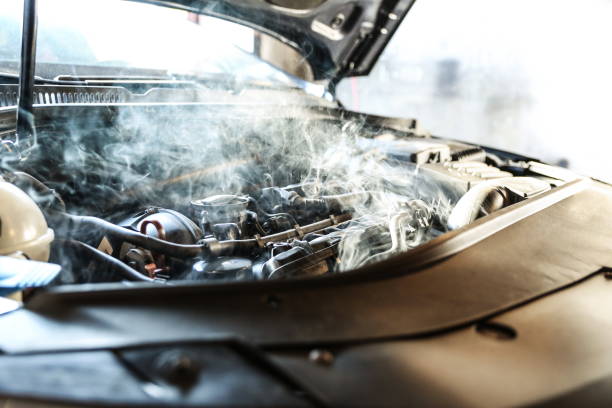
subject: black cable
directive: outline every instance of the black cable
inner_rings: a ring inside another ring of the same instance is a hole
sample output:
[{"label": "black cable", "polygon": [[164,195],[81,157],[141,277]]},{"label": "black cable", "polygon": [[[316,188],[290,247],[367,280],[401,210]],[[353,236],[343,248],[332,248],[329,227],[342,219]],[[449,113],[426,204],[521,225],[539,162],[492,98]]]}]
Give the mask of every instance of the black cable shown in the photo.
[{"label": "black cable", "polygon": [[81,216],[58,212],[50,213],[49,220],[55,230],[58,236],[75,237],[90,237],[99,235],[106,236],[112,239],[125,241],[142,248],[148,249],[153,252],[175,257],[194,257],[203,255],[207,250],[207,244],[186,245],[173,243],[140,233],[114,224],[99,218],[90,216]]},{"label": "black cable", "polygon": [[97,264],[106,267],[110,270],[120,275],[127,280],[134,281],[155,282],[155,280],[140,273],[121,261],[89,245],[79,241],[71,240],[59,240],[60,244],[77,252],[85,258],[93,261]]}]

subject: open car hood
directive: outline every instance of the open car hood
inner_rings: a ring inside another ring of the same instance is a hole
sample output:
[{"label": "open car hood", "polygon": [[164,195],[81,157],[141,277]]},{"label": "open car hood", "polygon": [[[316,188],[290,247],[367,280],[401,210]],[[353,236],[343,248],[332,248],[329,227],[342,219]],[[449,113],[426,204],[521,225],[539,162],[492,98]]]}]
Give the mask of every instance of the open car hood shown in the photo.
[{"label": "open car hood", "polygon": [[221,18],[243,24],[275,37],[297,49],[311,65],[316,80],[327,80],[336,81],[347,76],[367,75],[395,31],[415,0],[209,0],[133,0],[149,3],[181,8],[200,14]]}]

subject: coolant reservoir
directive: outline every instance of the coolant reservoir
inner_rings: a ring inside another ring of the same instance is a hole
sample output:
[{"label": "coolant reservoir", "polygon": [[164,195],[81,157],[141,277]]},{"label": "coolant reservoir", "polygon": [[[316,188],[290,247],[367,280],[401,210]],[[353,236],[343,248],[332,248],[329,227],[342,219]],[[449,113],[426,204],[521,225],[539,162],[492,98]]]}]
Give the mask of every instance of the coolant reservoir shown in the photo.
[{"label": "coolant reservoir", "polygon": [[50,250],[50,245],[54,237],[53,230],[48,228],[47,224],[42,212],[33,200],[24,192],[14,185],[0,180],[0,255],[9,256],[18,256],[22,254],[30,259],[44,262],[48,261]]}]

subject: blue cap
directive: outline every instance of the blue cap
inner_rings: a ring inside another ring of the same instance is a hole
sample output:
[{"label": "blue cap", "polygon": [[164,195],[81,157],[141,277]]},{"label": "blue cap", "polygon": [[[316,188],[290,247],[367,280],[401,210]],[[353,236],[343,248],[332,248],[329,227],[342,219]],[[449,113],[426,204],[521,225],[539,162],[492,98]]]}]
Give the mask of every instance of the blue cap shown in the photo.
[{"label": "blue cap", "polygon": [[0,296],[4,296],[13,292],[28,288],[41,287],[45,286],[55,279],[61,270],[61,266],[56,264],[13,258],[5,256],[0,256]]}]

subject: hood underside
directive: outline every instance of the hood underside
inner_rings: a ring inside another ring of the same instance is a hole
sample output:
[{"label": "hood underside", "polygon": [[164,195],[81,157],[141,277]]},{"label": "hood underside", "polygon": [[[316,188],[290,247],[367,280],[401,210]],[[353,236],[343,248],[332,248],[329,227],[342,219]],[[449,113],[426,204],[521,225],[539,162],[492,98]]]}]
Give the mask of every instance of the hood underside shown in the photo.
[{"label": "hood underside", "polygon": [[154,4],[184,9],[196,13],[221,18],[245,25],[275,37],[295,48],[308,62],[312,68],[315,80],[326,80],[337,81],[343,77],[364,75],[368,74],[391,37],[413,4],[415,0],[308,0],[304,1],[288,0],[133,0]]}]

